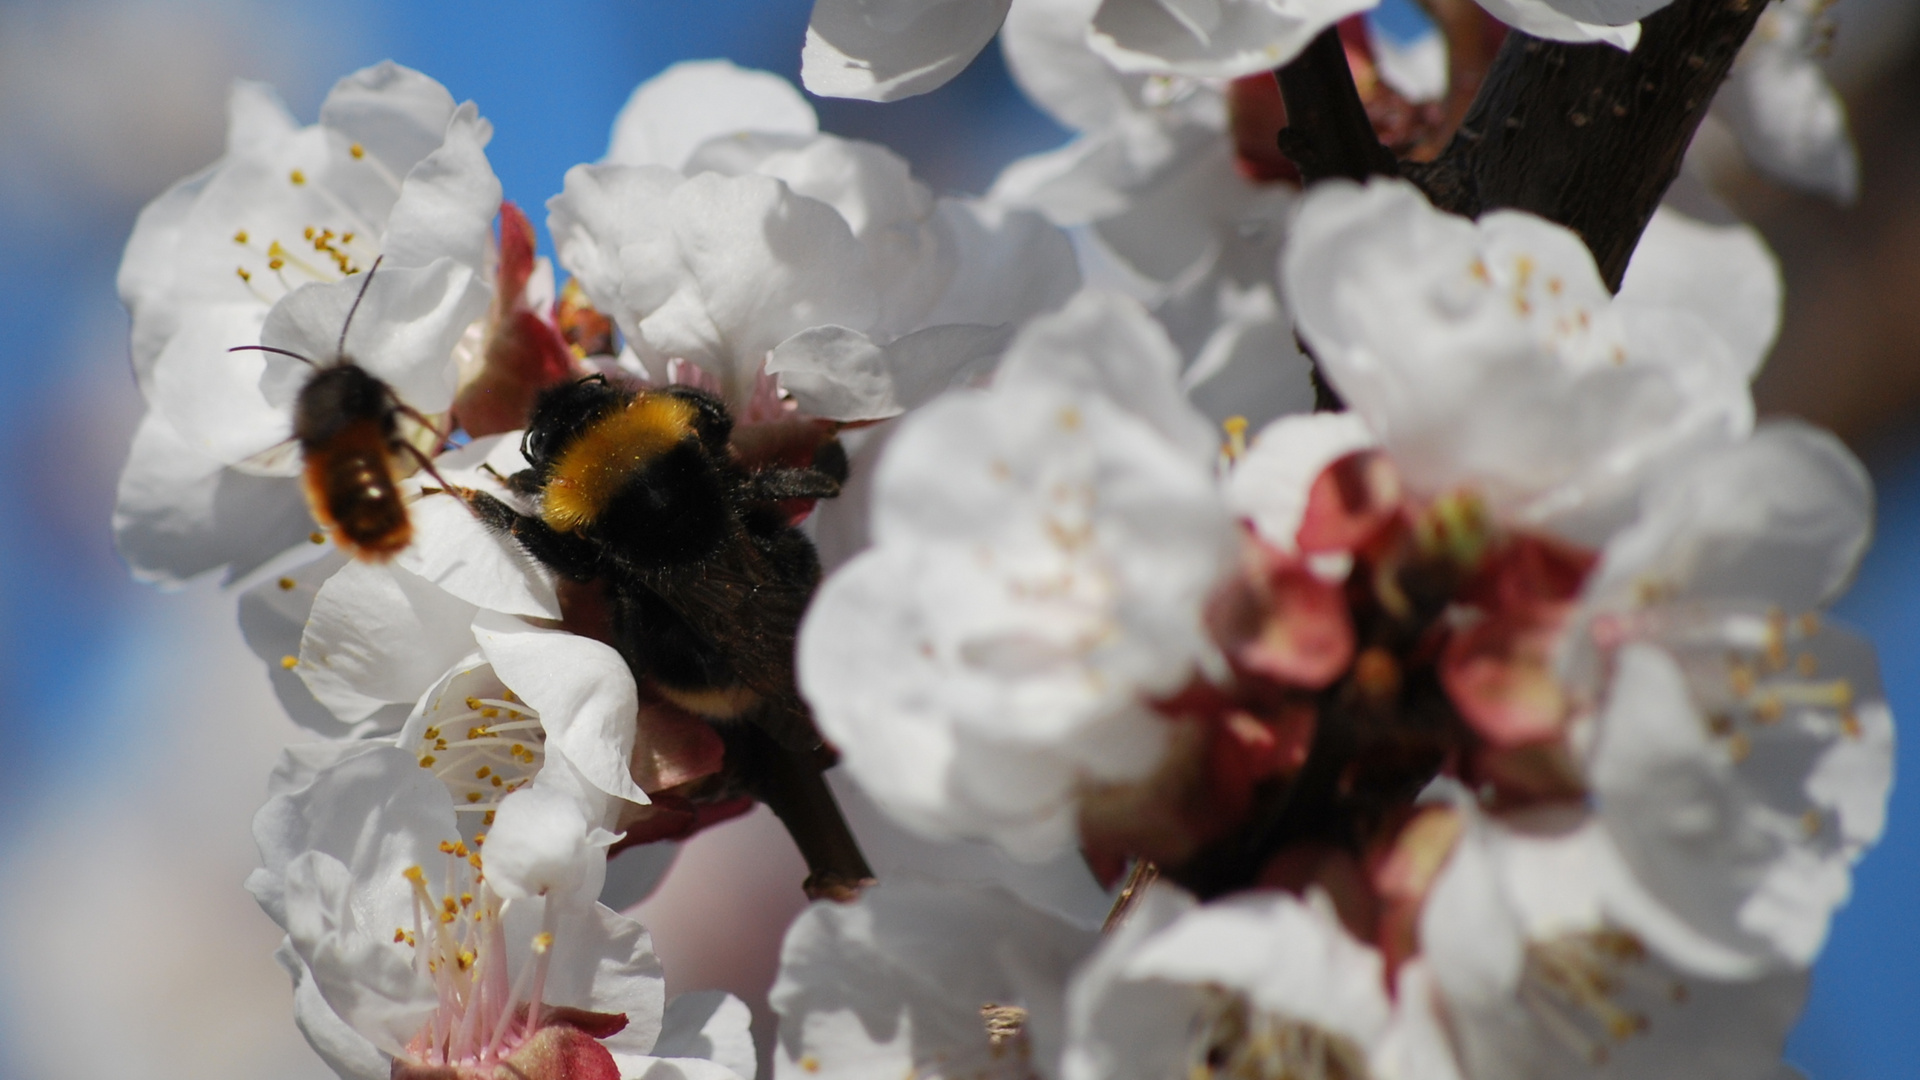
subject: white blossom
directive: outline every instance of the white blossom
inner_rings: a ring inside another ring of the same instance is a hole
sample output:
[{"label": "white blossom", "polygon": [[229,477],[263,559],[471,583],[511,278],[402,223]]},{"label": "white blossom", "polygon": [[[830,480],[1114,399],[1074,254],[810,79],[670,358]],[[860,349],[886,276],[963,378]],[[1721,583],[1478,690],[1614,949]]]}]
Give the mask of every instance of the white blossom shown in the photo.
[{"label": "white blossom", "polygon": [[805,99],[776,77],[715,61],[678,64],[641,87],[618,116],[608,160],[570,171],[565,192],[550,204],[559,257],[599,306],[616,318],[653,382],[681,378],[673,365],[693,365],[741,413],[770,376],[806,415],[842,420],[881,420],[918,404],[1005,345],[1004,327],[1061,304],[1079,283],[1067,240],[1038,217],[981,200],[935,199],[898,156],[875,144],[820,134]]},{"label": "white blossom", "polygon": [[1283,240],[1296,195],[1289,185],[1249,180],[1237,169],[1221,91],[1205,80],[1120,73],[1091,51],[1085,38],[1093,0],[1023,0],[1009,15],[1003,42],[1015,78],[1034,103],[1082,134],[1059,149],[1019,159],[1004,170],[992,190],[997,200],[1038,209],[1056,224],[1072,229],[1090,280],[1104,288],[1126,291],[1150,306],[1183,355],[1182,386],[1200,409],[1220,421],[1237,415],[1257,424],[1313,404],[1306,359],[1299,353],[1270,269]]},{"label": "white blossom", "polygon": [[1430,495],[1470,486],[1501,519],[1564,531],[1576,538],[1617,523],[1642,479],[1685,449],[1739,439],[1753,423],[1748,382],[1772,336],[1743,329],[1731,337],[1721,329],[1738,318],[1759,326],[1775,325],[1778,312],[1757,302],[1734,311],[1702,310],[1687,297],[1638,289],[1610,297],[1585,246],[1573,232],[1516,211],[1493,212],[1474,222],[1435,210],[1405,182],[1377,180],[1363,187],[1339,180],[1318,186],[1305,202],[1281,261],[1281,277],[1298,326],[1334,387],[1385,448],[1414,491]]},{"label": "white blossom", "polygon": [[824,582],[801,630],[799,680],[822,728],[862,787],[898,819],[935,835],[989,838],[1028,858],[1057,852],[1074,837],[1076,799],[1084,785],[1139,780],[1156,766],[1168,735],[1147,699],[1177,691],[1214,652],[1201,623],[1201,602],[1230,559],[1232,530],[1211,476],[1205,424],[1177,396],[1172,349],[1141,310],[1118,299],[1088,293],[1058,315],[1036,320],[1015,342],[991,390],[955,392],[912,415],[893,439],[877,474],[872,547]]},{"label": "white blossom", "polygon": [[1284,892],[1250,892],[1202,906],[1176,889],[1157,884],[1138,900],[1125,922],[1077,974],[1068,995],[1069,1041],[1061,1075],[1067,1080],[1141,1080],[1169,1076],[1283,1076],[1307,1078],[1374,1077],[1380,1080],[1457,1080],[1461,1077],[1418,966],[1402,970],[1394,999],[1380,954],[1343,927],[1323,893],[1313,892],[1304,900]]},{"label": "white blossom", "polygon": [[[658,1052],[705,1043],[731,1061],[670,1061],[689,1077],[752,1076],[751,1054],[740,1055],[746,1009],[706,1000],[681,1011],[677,1032],[665,1030],[664,983],[643,928],[592,901],[601,870],[575,880],[505,883],[461,837],[448,789],[418,768],[410,753],[379,743],[337,743],[296,752],[285,761],[254,827],[264,864],[247,882],[264,909],[289,932],[282,958],[296,978],[296,1018],[329,1065],[353,1080],[391,1075],[426,1075],[446,1067],[463,1076],[489,1076],[503,1060],[526,1076],[559,1078],[598,1060],[634,1077],[656,1064]],[[507,802],[495,831],[545,832],[554,847],[595,843],[585,821],[534,811],[532,821],[515,823],[535,797],[528,791]]]},{"label": "white blossom", "polygon": [[334,361],[347,309],[377,257],[384,259],[345,345],[347,354],[396,386],[403,398],[425,414],[444,410],[453,392],[452,346],[487,304],[492,221],[501,192],[483,153],[491,128],[470,103],[457,108],[443,86],[389,62],[350,75],[333,88],[316,125],[300,128],[267,87],[238,83],[231,96],[227,151],[220,161],[169,190],[143,211],[122,262],[118,287],[133,317],[134,370],[150,406],[122,479],[116,518],[117,541],[138,574],[173,583],[223,565],[238,577],[296,541],[307,528],[296,483],[246,475],[284,476],[293,462],[264,456],[291,434],[290,400],[309,369],[290,358],[229,349],[259,343],[292,349],[320,364]]}]

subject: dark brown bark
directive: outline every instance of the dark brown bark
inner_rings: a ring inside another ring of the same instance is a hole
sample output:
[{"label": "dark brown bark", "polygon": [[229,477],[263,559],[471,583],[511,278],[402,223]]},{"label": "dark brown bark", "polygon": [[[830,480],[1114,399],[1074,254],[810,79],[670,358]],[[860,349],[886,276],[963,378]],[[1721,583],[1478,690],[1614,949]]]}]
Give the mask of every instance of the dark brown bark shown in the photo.
[{"label": "dark brown bark", "polygon": [[1407,165],[1404,170],[1443,208],[1471,216],[1502,207],[1526,210],[1571,228],[1584,238],[1609,286],[1617,290],[1637,241],[1679,168],[1686,149],[1722,81],[1765,6],[1764,0],[1679,0],[1644,20],[1641,42],[1631,55],[1607,45],[1545,42],[1517,32],[1509,35],[1454,141],[1440,159],[1429,165]]},{"label": "dark brown bark", "polygon": [[1280,150],[1294,163],[1307,183],[1337,176],[1360,181],[1371,175],[1398,176],[1397,160],[1378,140],[1356,88],[1337,29],[1330,27],[1319,35],[1296,59],[1276,71],[1290,126],[1278,132]]}]

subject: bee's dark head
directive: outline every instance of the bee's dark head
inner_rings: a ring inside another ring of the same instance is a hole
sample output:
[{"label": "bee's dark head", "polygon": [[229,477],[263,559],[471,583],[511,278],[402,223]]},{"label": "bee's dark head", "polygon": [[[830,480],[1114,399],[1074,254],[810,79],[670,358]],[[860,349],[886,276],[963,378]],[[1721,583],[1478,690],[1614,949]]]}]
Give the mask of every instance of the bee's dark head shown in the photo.
[{"label": "bee's dark head", "polygon": [[632,394],[611,386],[603,376],[595,375],[580,380],[551,387],[541,392],[536,401],[522,442],[522,453],[542,478],[550,473],[556,459],[595,423],[632,400]]},{"label": "bee's dark head", "polygon": [[392,396],[385,383],[350,361],[318,369],[300,389],[294,408],[294,435],[308,451],[323,445],[351,424],[371,420],[378,422],[390,434],[395,425]]}]

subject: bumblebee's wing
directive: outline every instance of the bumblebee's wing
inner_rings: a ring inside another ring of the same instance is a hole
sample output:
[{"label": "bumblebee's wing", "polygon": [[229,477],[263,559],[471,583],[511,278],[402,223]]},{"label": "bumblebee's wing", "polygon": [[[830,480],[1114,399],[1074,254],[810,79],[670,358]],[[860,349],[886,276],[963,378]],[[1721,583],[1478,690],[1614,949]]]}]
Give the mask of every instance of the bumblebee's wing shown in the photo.
[{"label": "bumblebee's wing", "polygon": [[299,476],[302,465],[302,457],[298,441],[290,437],[267,449],[234,463],[231,467],[239,472],[251,475],[277,477]]}]

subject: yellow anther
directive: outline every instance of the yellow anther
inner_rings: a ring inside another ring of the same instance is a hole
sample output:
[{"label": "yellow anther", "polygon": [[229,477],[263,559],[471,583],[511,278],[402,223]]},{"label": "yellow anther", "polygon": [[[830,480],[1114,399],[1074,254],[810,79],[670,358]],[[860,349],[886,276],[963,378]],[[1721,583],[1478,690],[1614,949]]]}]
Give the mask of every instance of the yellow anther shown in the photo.
[{"label": "yellow anther", "polygon": [[518,757],[522,754],[530,754],[521,743],[515,743],[510,746],[510,752],[513,756]]},{"label": "yellow anther", "polygon": [[235,269],[237,276],[244,282],[251,282],[251,274],[244,267],[240,267]]},{"label": "yellow anther", "polygon": [[1796,621],[1799,634],[1803,637],[1812,637],[1819,632],[1821,625],[1820,615],[1816,612],[1810,611],[1798,616]]},{"label": "yellow anther", "polygon": [[1490,282],[1490,273],[1484,261],[1477,256],[1470,265],[1468,271],[1471,277],[1484,284]]},{"label": "yellow anther", "polygon": [[281,270],[285,264],[283,259],[276,258],[270,260],[268,264],[269,269],[276,271]]},{"label": "yellow anther", "polygon": [[313,240],[316,235],[316,231],[314,227],[310,225],[304,228],[303,237],[308,240]]},{"label": "yellow anther", "polygon": [[476,711],[481,708],[481,703],[477,697],[470,696],[465,699],[465,704],[468,709]]},{"label": "yellow anther", "polygon": [[483,847],[487,834],[483,833],[477,833],[475,837],[475,848],[479,848]]},{"label": "yellow anther", "polygon": [[502,699],[509,702],[518,702],[517,694],[509,688],[505,688],[502,693]]},{"label": "yellow anther", "polygon": [[316,545],[323,544],[326,538],[322,532],[315,531],[310,533],[308,538],[311,543]]},{"label": "yellow anther", "polygon": [[502,779],[498,775],[491,777],[491,785],[495,787],[500,787],[503,783]]},{"label": "yellow anther", "polygon": [[404,943],[406,939],[406,931],[402,928],[396,928],[392,941],[395,943]]},{"label": "yellow anther", "polygon": [[299,661],[297,656],[291,655],[285,655],[281,658],[280,665],[285,670],[291,670],[298,666]]},{"label": "yellow anther", "polygon": [[495,812],[489,809],[483,816],[483,825],[490,826],[494,824],[495,816]]},{"label": "yellow anther", "polygon": [[434,749],[441,751],[448,749],[448,743],[446,739],[442,738],[437,738],[435,741]]},{"label": "yellow anther", "polygon": [[1755,707],[1755,715],[1757,720],[1764,724],[1771,724],[1780,720],[1784,714],[1784,705],[1778,696],[1770,695],[1757,703]]},{"label": "yellow anther", "polygon": [[1081,412],[1070,405],[1059,410],[1058,423],[1063,430],[1070,431],[1075,431],[1081,426],[1082,420]]},{"label": "yellow anther", "polygon": [[1855,714],[1851,710],[1842,713],[1839,719],[1840,732],[1847,738],[1856,739],[1860,737],[1863,729]]},{"label": "yellow anther", "polygon": [[423,734],[423,738],[427,740],[433,740],[440,738],[440,731],[438,727],[428,727]]},{"label": "yellow anther", "polygon": [[[482,869],[482,861],[480,856],[476,853],[469,856],[468,861],[474,870],[478,871]],[[489,817],[491,816],[491,812],[489,812]]]},{"label": "yellow anther", "polygon": [[1750,739],[1744,734],[1736,734],[1728,740],[1728,750],[1731,760],[1737,764],[1743,762],[1751,753],[1752,748]]},{"label": "yellow anther", "polygon": [[450,841],[441,841],[437,848],[444,854],[454,854],[454,844]]},{"label": "yellow anther", "polygon": [[340,239],[343,244],[351,244],[356,234],[350,231],[343,234]]},{"label": "yellow anther", "polygon": [[553,940],[553,934],[543,931],[534,937],[532,943],[533,950],[537,953],[544,954],[550,950]]},{"label": "yellow anther", "polygon": [[488,737],[492,734],[488,728],[484,726],[477,726],[469,729],[467,736],[468,739],[479,739]]},{"label": "yellow anther", "polygon": [[803,1071],[811,1074],[820,1072],[822,1066],[819,1060],[815,1057],[811,1055],[805,1055],[799,1060],[799,1064]]},{"label": "yellow anther", "polygon": [[303,170],[295,169],[290,172],[289,177],[291,183],[296,186],[300,186],[306,184],[306,177]]},{"label": "yellow anther", "polygon": [[1222,426],[1227,438],[1227,455],[1232,460],[1238,460],[1246,451],[1246,433],[1249,427],[1249,422],[1246,417],[1236,415],[1223,420]]},{"label": "yellow anther", "polygon": [[435,764],[437,759],[433,755],[429,754],[423,756],[419,759],[419,763],[422,768],[430,768]]},{"label": "yellow anther", "polygon": [[294,589],[298,583],[293,578],[287,577],[280,577],[277,582],[278,587],[285,592]]},{"label": "yellow anther", "polygon": [[408,867],[403,873],[403,876],[412,883],[418,885],[424,885],[426,880],[422,868],[417,864]]},{"label": "yellow anther", "polygon": [[249,235],[246,229],[241,229],[236,232],[233,237],[234,242],[238,244],[244,245],[249,242]]},{"label": "yellow anther", "polygon": [[352,157],[357,160],[364,158],[365,154],[365,150],[362,144],[356,142],[350,145],[349,152]]},{"label": "yellow anther", "polygon": [[456,955],[456,963],[458,968],[463,971],[469,970],[472,966],[476,958],[475,953],[471,950],[467,949],[463,949]]},{"label": "yellow anther", "polygon": [[457,920],[457,915],[450,912],[442,912],[438,917],[438,921],[443,924],[451,924]]},{"label": "yellow anther", "polygon": [[458,909],[455,899],[451,896],[445,896],[442,901],[443,910],[447,912],[456,912]]},{"label": "yellow anther", "polygon": [[1751,667],[1742,664],[1733,666],[1729,672],[1729,680],[1730,688],[1736,697],[1746,698],[1754,689],[1756,678],[1755,673]]},{"label": "yellow anther", "polygon": [[489,766],[483,766],[476,771],[475,775],[476,779],[485,779],[491,774],[491,770]]},{"label": "yellow anther", "polygon": [[1810,808],[1802,815],[1801,823],[1803,831],[1807,837],[1811,838],[1817,836],[1821,830],[1823,822],[1822,816],[1819,810]]},{"label": "yellow anther", "polygon": [[474,900],[473,894],[463,892],[460,897],[460,907],[465,908],[470,907]]},{"label": "yellow anther", "polygon": [[1817,659],[1810,653],[1800,653],[1795,660],[1795,668],[1798,675],[1803,678],[1812,678],[1817,672]]},{"label": "yellow anther", "polygon": [[467,801],[470,803],[479,803],[482,799],[482,794],[478,792],[469,792],[466,797]]},{"label": "yellow anther", "polygon": [[486,708],[481,711],[482,717],[486,719],[493,719],[499,717],[499,710],[495,708]]}]

